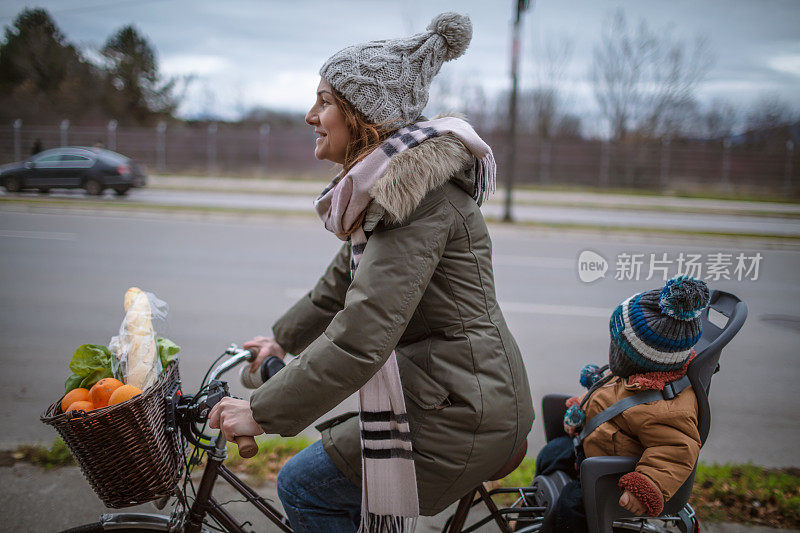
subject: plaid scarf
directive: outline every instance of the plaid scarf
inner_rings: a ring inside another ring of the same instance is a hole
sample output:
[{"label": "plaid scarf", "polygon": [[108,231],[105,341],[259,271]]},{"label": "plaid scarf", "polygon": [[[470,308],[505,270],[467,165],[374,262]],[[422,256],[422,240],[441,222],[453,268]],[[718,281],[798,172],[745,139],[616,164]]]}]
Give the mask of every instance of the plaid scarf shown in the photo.
[{"label": "plaid scarf", "polygon": [[[417,488],[408,419],[395,351],[393,350],[384,364],[359,391],[360,434],[362,469],[362,500],[360,532],[408,532],[414,530],[419,512]],[[475,156],[476,184],[473,196],[480,206],[489,192],[495,190],[495,163],[491,149],[466,121],[452,116],[417,123],[401,128],[346,173],[337,175],[315,200],[314,205],[326,228],[340,238],[351,242],[351,280],[367,245],[367,236],[362,228],[365,211],[372,199],[369,192],[375,181],[383,175],[391,157],[436,136],[448,133],[454,134]]]}]

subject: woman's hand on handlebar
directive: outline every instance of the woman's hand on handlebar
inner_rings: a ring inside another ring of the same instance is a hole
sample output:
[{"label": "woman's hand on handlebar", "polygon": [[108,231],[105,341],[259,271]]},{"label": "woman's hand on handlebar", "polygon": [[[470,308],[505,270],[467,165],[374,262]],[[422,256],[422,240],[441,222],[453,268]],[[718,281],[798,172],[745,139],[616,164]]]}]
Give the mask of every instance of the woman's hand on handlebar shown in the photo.
[{"label": "woman's hand on handlebar", "polygon": [[250,363],[250,372],[257,372],[262,363],[268,356],[272,355],[282,359],[286,356],[286,351],[275,341],[274,337],[269,337],[257,336],[251,340],[243,343],[243,348],[248,349],[256,353],[256,357],[254,361]]},{"label": "woman's hand on handlebar", "polygon": [[230,397],[224,397],[210,410],[208,417],[209,426],[213,429],[220,429],[226,440],[234,443],[235,437],[246,436],[256,436],[265,432],[254,419],[252,413],[249,401]]}]

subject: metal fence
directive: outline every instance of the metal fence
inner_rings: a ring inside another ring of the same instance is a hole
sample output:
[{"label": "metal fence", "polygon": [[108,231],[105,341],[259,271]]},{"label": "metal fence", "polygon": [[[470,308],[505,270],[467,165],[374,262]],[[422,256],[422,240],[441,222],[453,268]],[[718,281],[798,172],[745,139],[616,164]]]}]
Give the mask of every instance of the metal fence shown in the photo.
[{"label": "metal fence", "polygon": [[[724,192],[754,192],[773,195],[800,195],[797,171],[800,158],[791,141],[774,146],[733,145],[729,140],[703,143],[664,142],[648,143],[640,142],[627,144],[596,140],[569,140],[543,141],[534,137],[516,136],[516,178],[522,183],[548,186],[573,185],[603,188],[638,188],[652,190],[714,190]],[[505,161],[505,153],[508,147],[502,134],[490,136],[498,161]]]},{"label": "metal fence", "polygon": [[[620,144],[597,140],[545,140],[520,134],[516,138],[516,182],[520,184],[552,186],[585,186],[603,188],[638,188],[650,190],[716,190],[726,192],[754,192],[773,195],[800,195],[800,186],[797,177],[800,156],[791,141],[775,146],[732,145],[730,141],[697,143],[672,142]],[[114,120],[105,127],[73,127],[65,120],[60,125],[30,126],[17,122],[0,130],[0,164],[30,157],[33,144],[39,139],[44,149],[67,145],[99,145],[124,154],[146,165],[150,173],[175,173],[209,175],[268,176],[278,174],[327,178],[333,171],[330,163],[317,161],[313,155],[315,135],[311,129],[280,129],[266,125],[255,129],[216,123],[204,126],[169,125],[162,123],[153,128],[119,127]],[[500,164],[498,180],[502,184],[502,162],[506,161],[507,137],[503,132],[478,132],[490,143]]]}]

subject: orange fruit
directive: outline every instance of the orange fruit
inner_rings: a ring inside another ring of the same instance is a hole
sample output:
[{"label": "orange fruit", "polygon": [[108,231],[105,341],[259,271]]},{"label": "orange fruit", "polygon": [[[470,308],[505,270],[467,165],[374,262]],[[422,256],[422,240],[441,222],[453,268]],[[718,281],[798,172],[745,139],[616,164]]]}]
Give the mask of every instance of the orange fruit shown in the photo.
[{"label": "orange fruit", "polygon": [[68,410],[67,408],[73,403],[79,401],[91,401],[90,397],[89,390],[82,388],[76,388],[67,393],[64,397],[61,402],[61,408],[64,413]]},{"label": "orange fruit", "polygon": [[113,378],[103,378],[96,383],[89,391],[92,402],[95,408],[101,408],[107,406],[111,395],[115,390],[124,385],[121,381]]},{"label": "orange fruit", "polygon": [[69,405],[65,412],[82,410],[83,411],[88,412],[94,409],[93,404],[89,401],[76,401]]},{"label": "orange fruit", "polygon": [[132,385],[127,385],[127,384],[117,388],[111,395],[108,402],[108,405],[114,405],[128,400],[142,393],[142,390]]}]

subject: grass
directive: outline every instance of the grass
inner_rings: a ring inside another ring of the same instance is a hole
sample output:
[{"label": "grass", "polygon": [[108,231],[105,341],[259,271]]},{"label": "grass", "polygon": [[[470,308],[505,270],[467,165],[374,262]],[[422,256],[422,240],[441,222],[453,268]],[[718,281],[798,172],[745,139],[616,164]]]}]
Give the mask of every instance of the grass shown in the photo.
[{"label": "grass", "polygon": [[231,442],[227,444],[228,457],[225,464],[235,472],[245,474],[252,479],[274,482],[281,467],[293,456],[314,442],[309,438],[300,436],[300,437],[281,438],[276,437],[257,440],[259,451],[255,457],[250,459],[244,459],[239,456],[237,446]]},{"label": "grass", "polygon": [[[749,464],[711,464],[699,463],[690,502],[702,522],[729,522],[792,529],[800,528],[800,468],[773,469]],[[528,486],[535,475],[535,460],[527,456],[517,469],[508,476],[494,483],[492,488]],[[510,494],[503,503],[511,504],[516,498]]]},{"label": "grass", "polygon": [[714,465],[700,464],[697,470],[691,503],[700,516],[709,521],[726,521],[755,524],[779,528],[800,528],[800,468],[769,469],[749,464],[734,464]]},{"label": "grass", "polygon": [[29,463],[41,467],[46,470],[67,466],[71,466],[75,464],[72,454],[63,439],[57,438],[49,448],[39,445],[32,445],[28,444],[19,446],[13,451],[9,453],[12,462],[20,461]]},{"label": "grass", "polygon": [[[701,521],[714,522],[731,522],[782,528],[800,528],[800,468],[773,469],[750,464],[709,464],[701,463],[697,469],[691,502]],[[226,464],[237,473],[244,474],[255,484],[266,482],[274,482],[280,469],[290,458],[313,442],[308,437],[277,438],[258,439],[259,453],[254,458],[245,460],[240,457],[234,444],[229,443]],[[14,461],[28,462],[46,469],[75,465],[69,450],[63,440],[57,439],[49,448],[41,445],[21,445],[11,452],[4,452]],[[498,481],[490,483],[491,487],[528,487],[535,475],[535,460],[527,456],[517,469],[508,476]],[[498,502],[509,503],[514,500],[511,495],[505,500],[497,498]]]}]

